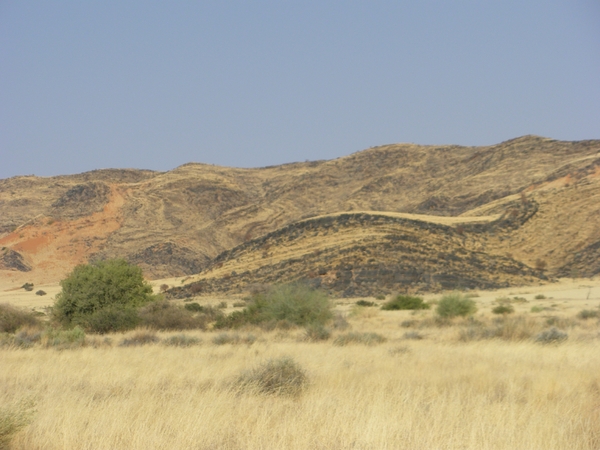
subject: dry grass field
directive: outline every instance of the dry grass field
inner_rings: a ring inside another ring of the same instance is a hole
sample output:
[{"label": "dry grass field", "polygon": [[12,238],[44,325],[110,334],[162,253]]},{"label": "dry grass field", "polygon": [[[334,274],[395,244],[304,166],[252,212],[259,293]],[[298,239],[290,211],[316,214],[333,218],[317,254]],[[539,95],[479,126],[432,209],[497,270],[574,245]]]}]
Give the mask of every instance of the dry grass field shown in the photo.
[{"label": "dry grass field", "polygon": [[[334,309],[346,318],[349,328],[333,328],[330,339],[316,342],[306,341],[304,329],[277,329],[269,331],[253,328],[236,331],[194,331],[162,333],[141,330],[105,336],[86,336],[85,345],[61,350],[36,345],[30,348],[0,347],[0,410],[17,412],[30,406],[30,423],[14,436],[11,449],[478,449],[599,449],[600,443],[600,329],[597,317],[581,318],[580,310],[597,311],[600,303],[600,282],[587,280],[566,285],[533,287],[503,292],[481,292],[473,297],[479,309],[473,319],[436,320],[434,311],[384,311],[374,307],[356,307],[351,299],[338,300]],[[266,393],[241,381],[247,372],[283,358],[294,360],[306,378],[293,395]],[[569,335],[562,342],[535,342],[535,336],[553,326]],[[364,337],[373,332],[385,338],[385,342],[366,341],[339,345],[349,331]],[[513,305],[515,313],[504,316],[492,314],[491,309],[501,303]],[[189,346],[167,345],[179,342]]]}]

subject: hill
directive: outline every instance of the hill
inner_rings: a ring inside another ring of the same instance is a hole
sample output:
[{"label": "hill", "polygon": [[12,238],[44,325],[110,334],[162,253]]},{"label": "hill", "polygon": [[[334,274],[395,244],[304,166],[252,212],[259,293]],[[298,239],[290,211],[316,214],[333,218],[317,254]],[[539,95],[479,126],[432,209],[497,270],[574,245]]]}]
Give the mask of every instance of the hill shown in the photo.
[{"label": "hill", "polygon": [[[599,273],[600,216],[600,141],[563,142],[534,136],[526,136],[488,147],[431,146],[398,144],[376,147],[334,160],[299,163],[253,169],[238,169],[191,163],[167,172],[135,170],[99,170],[77,175],[44,178],[31,176],[0,180],[0,276],[17,284],[26,281],[47,282],[60,280],[74,265],[94,258],[123,257],[140,264],[149,278],[198,274],[204,280],[219,263],[237,273],[250,272],[239,284],[269,280],[255,271],[279,273],[283,277],[305,276],[324,265],[329,273],[347,260],[354,272],[373,268],[368,264],[363,267],[353,248],[365,247],[365,257],[375,254],[382,259],[381,270],[391,267],[394,259],[413,254],[413,250],[385,253],[384,236],[413,235],[416,247],[427,246],[427,259],[406,259],[434,281],[425,281],[426,275],[414,279],[425,288],[443,285],[440,268],[447,268],[447,259],[437,255],[459,255],[462,262],[446,273],[459,284],[498,283],[520,284],[539,276],[572,275],[590,276]],[[275,266],[286,260],[281,242],[286,239],[297,247],[321,252],[320,259],[306,260],[284,274]],[[329,238],[310,244],[293,233],[310,223]],[[231,252],[242,252],[257,268],[234,268]],[[501,227],[488,225],[502,216],[522,217],[526,210],[528,220]],[[467,280],[473,253],[482,257],[484,269],[476,271],[475,281]],[[261,242],[280,236],[270,244],[274,258],[262,258]],[[518,265],[520,276],[509,274]],[[385,226],[393,227],[387,234],[380,230]],[[351,218],[340,224],[345,212]],[[474,220],[489,224],[470,224]]]}]

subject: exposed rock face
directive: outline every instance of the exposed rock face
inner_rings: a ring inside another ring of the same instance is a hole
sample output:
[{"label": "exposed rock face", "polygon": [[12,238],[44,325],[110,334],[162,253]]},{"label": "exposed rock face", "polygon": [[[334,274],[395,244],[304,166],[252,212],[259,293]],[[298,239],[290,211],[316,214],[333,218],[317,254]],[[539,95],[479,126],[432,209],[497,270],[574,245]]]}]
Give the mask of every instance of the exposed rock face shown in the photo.
[{"label": "exposed rock face", "polygon": [[14,270],[22,272],[27,272],[31,271],[30,265],[26,263],[22,255],[19,253],[10,249],[5,248],[5,249],[0,251],[0,270]]},{"label": "exposed rock face", "polygon": [[152,278],[152,275],[165,277],[165,275],[178,276],[182,274],[188,275],[200,272],[207,262],[207,258],[202,258],[196,253],[188,248],[181,247],[171,242],[156,244],[127,257],[130,262],[138,265],[145,271],[146,275]]}]

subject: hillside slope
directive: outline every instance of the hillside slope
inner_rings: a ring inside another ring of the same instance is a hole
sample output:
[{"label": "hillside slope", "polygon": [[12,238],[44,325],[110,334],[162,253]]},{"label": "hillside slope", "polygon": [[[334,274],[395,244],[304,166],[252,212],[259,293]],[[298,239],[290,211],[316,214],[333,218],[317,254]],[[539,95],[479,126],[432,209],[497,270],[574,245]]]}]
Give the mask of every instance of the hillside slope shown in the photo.
[{"label": "hillside slope", "polygon": [[399,144],[376,147],[334,160],[291,164],[255,169],[238,169],[191,163],[167,172],[132,170],[100,170],[77,175],[45,178],[30,176],[0,180],[0,276],[15,281],[47,282],[59,280],[76,264],[95,258],[124,257],[141,265],[149,278],[195,274],[210,266],[213,258],[235,247],[308,218],[343,212],[366,211],[434,216],[430,221],[442,223],[458,216],[499,216],[527,201],[538,204],[538,212],[515,231],[489,233],[480,251],[495,257],[506,257],[533,267],[539,259],[545,260],[550,273],[562,274],[576,270],[586,274],[598,273],[597,254],[599,201],[600,141],[565,142],[532,136],[526,136],[488,147],[430,146]]}]

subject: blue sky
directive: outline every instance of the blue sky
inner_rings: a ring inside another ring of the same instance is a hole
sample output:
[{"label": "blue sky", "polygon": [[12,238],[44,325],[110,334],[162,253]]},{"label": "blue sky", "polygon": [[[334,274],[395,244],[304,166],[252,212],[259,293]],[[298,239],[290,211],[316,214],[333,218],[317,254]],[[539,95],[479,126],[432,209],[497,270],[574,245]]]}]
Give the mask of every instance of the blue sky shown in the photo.
[{"label": "blue sky", "polygon": [[376,145],[399,142],[430,144],[488,145],[530,133],[563,140],[600,139],[600,3],[595,0],[411,1],[179,1],[92,1],[0,2],[0,178],[29,174],[45,176],[74,173],[103,168],[138,168],[168,170],[190,161],[238,167],[255,167],[298,161],[335,158]]}]

